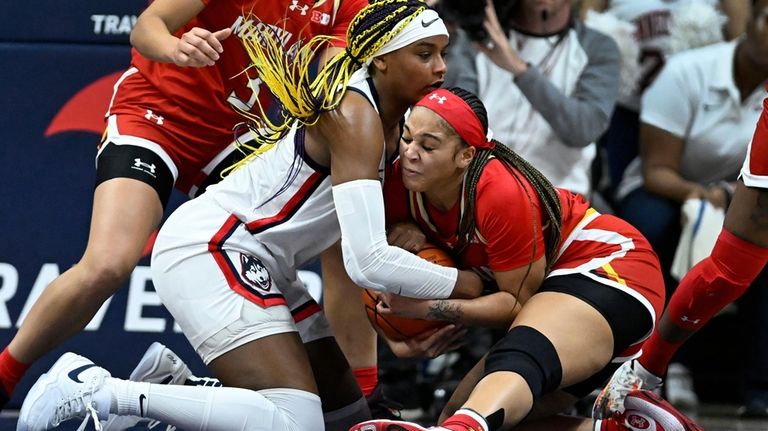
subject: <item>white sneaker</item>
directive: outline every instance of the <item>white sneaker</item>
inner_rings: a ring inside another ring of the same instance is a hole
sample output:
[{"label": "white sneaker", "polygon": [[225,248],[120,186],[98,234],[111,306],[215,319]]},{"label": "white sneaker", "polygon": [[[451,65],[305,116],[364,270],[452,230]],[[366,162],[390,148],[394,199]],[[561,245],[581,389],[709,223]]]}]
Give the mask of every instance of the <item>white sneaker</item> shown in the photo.
[{"label": "white sneaker", "polygon": [[694,390],[691,376],[689,370],[683,365],[679,363],[671,363],[668,368],[665,386],[665,391],[666,399],[674,406],[690,415],[695,415],[698,408],[698,398]]},{"label": "white sneaker", "polygon": [[[158,342],[153,342],[149,347],[135,368],[130,375],[129,380],[133,381],[160,384],[166,384],[183,385],[189,378],[193,377],[192,373],[183,361],[170,349]],[[121,431],[135,426],[141,422],[148,422],[148,419],[135,416],[124,416],[110,415],[103,427],[103,431]]]},{"label": "white sneaker", "polygon": [[54,428],[63,422],[75,418],[85,419],[77,430],[82,431],[92,418],[98,431],[102,429],[99,420],[108,418],[111,399],[111,392],[103,389],[105,381],[111,375],[108,371],[96,365],[88,359],[73,353],[64,353],[48,372],[42,375],[29,391],[22,406],[17,424],[17,431],[40,431]]},{"label": "white sneaker", "polygon": [[636,360],[630,360],[622,364],[614,373],[606,385],[597,397],[593,406],[592,414],[594,419],[605,419],[611,417],[615,414],[624,412],[624,401],[628,393],[634,390],[643,389],[653,390],[662,384],[662,380],[643,368]]},{"label": "white sneaker", "polygon": [[184,362],[171,350],[164,345],[158,342],[153,342],[147,350],[131,374],[128,380],[161,384],[173,384],[175,385],[184,384],[187,379],[192,376],[192,373]]}]

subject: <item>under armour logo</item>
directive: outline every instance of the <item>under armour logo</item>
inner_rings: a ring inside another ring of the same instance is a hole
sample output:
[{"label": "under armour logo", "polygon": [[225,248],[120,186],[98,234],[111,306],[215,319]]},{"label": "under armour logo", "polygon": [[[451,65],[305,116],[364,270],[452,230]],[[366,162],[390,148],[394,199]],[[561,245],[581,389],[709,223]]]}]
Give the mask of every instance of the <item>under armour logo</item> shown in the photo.
[{"label": "under armour logo", "polygon": [[138,169],[148,173],[154,176],[155,174],[156,165],[143,162],[142,162],[140,158],[135,158],[133,167],[134,169]]},{"label": "under armour logo", "polygon": [[650,429],[650,421],[643,417],[637,414],[630,414],[626,419],[626,423],[636,429],[644,430],[646,429]]},{"label": "under armour logo", "polygon": [[437,100],[438,105],[439,104],[443,104],[447,99],[447,97],[436,95],[438,94],[434,93],[429,97],[429,100]]},{"label": "under armour logo", "polygon": [[292,0],[292,5],[288,7],[292,11],[300,10],[302,16],[306,15],[309,8],[309,6],[308,5],[304,5],[298,6],[299,0]]},{"label": "under armour logo", "polygon": [[689,322],[695,325],[696,324],[697,324],[702,320],[700,319],[691,319],[686,316],[682,316],[680,320],[684,322]]},{"label": "under armour logo", "polygon": [[153,111],[148,109],[144,117],[148,120],[155,120],[158,125],[162,125],[164,122],[164,117],[163,117],[159,115],[154,115]]}]

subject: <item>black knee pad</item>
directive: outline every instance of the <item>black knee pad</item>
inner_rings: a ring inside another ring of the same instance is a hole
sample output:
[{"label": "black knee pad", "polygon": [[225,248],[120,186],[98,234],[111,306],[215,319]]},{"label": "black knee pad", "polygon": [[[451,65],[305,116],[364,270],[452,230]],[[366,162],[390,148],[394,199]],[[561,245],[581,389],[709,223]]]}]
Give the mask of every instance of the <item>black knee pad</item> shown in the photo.
[{"label": "black knee pad", "polygon": [[540,398],[542,394],[551,392],[558,388],[562,380],[562,368],[560,360],[554,346],[549,339],[536,329],[525,326],[518,326],[511,329],[488,353],[485,364],[485,375],[499,371],[508,371],[516,373],[522,376],[529,386],[533,394],[534,402]]}]

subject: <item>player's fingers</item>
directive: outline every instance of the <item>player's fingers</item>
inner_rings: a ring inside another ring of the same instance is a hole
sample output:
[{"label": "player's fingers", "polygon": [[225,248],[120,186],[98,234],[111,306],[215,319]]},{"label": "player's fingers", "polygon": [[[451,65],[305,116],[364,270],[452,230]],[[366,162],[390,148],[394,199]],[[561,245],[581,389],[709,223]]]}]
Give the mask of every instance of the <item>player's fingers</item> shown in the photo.
[{"label": "player's fingers", "polygon": [[214,64],[214,61],[201,52],[196,46],[189,42],[189,39],[186,40],[182,37],[176,48],[176,53],[174,56],[177,65],[183,66],[200,67],[209,66]]},{"label": "player's fingers", "polygon": [[206,43],[217,55],[223,52],[223,47],[220,41],[228,37],[231,33],[231,29],[225,29],[209,34],[205,39]]},{"label": "player's fingers", "polygon": [[213,33],[214,37],[219,41],[222,41],[229,37],[232,33],[232,29],[230,28],[227,28],[220,30]]},{"label": "player's fingers", "polygon": [[193,52],[187,52],[191,57],[197,60],[206,62],[211,64],[215,61],[219,59],[219,54],[215,48],[210,43],[214,43],[220,46],[219,41],[214,37],[212,33],[206,30],[195,27],[188,32],[182,35],[181,40],[190,46]]},{"label": "player's fingers", "polygon": [[391,315],[395,314],[391,308],[385,303],[381,301],[377,303],[376,308],[376,312],[382,315]]}]

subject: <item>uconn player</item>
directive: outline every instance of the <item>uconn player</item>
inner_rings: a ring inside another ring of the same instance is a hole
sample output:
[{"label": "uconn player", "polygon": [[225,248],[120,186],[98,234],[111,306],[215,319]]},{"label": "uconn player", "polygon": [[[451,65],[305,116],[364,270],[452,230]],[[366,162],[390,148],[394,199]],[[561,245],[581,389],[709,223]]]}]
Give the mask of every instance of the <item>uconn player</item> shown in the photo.
[{"label": "uconn player", "polygon": [[[358,285],[418,297],[457,297],[479,295],[481,281],[474,273],[434,265],[386,243],[380,175],[388,154],[396,153],[402,119],[408,107],[441,83],[446,70],[443,55],[449,39],[443,21],[421,2],[409,0],[382,0],[365,7],[350,24],[345,54],[334,57],[311,83],[305,80],[310,56],[324,39],[314,39],[287,61],[275,31],[261,31],[247,49],[260,75],[284,105],[289,121],[260,131],[279,141],[274,149],[255,156],[199,198],[182,205],[168,220],[158,236],[153,255],[153,275],[158,293],[194,348],[226,387],[192,387],[129,382],[109,377],[109,373],[79,356],[67,353],[31,390],[22,409],[18,429],[48,429],[69,418],[90,415],[103,419],[109,414],[146,416],[185,429],[323,430],[343,430],[368,415],[367,406],[319,308],[297,279],[296,268],[341,238],[346,270]],[[269,273],[270,282],[255,283],[245,274],[261,264]]]},{"label": "uconn player", "polygon": [[16,385],[33,362],[84,328],[105,301],[121,287],[141,257],[150,234],[159,224],[166,204],[173,187],[193,197],[220,179],[222,170],[244,155],[233,147],[235,125],[243,121],[240,111],[258,111],[258,103],[269,105],[270,93],[253,70],[243,71],[251,62],[240,42],[254,37],[253,27],[273,28],[288,48],[319,34],[338,36],[327,49],[332,53],[342,50],[348,23],[367,2],[363,0],[349,0],[316,2],[237,0],[155,0],[139,18],[131,36],[134,47],[131,66],[116,83],[107,115],[107,128],[96,159],[96,183],[88,244],[80,261],[52,282],[35,303],[17,334],[0,355],[0,408],[4,405]]}]

